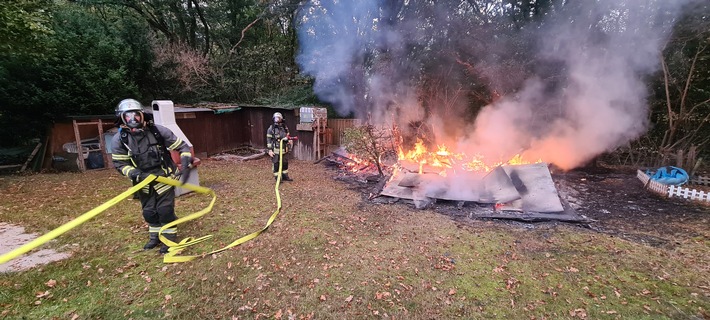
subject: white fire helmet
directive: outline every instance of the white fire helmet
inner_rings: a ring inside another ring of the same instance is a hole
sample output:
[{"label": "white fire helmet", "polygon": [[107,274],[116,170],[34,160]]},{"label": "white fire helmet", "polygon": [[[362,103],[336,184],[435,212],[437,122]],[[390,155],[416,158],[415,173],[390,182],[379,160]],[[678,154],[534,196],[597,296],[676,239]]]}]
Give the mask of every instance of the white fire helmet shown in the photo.
[{"label": "white fire helmet", "polygon": [[283,122],[283,117],[281,113],[279,112],[277,112],[273,114],[272,118],[274,123],[279,123]]},{"label": "white fire helmet", "polygon": [[143,112],[143,107],[141,103],[134,99],[125,99],[120,102],[116,108],[116,116],[121,118],[122,123],[129,127],[134,129],[142,127],[145,119]]}]

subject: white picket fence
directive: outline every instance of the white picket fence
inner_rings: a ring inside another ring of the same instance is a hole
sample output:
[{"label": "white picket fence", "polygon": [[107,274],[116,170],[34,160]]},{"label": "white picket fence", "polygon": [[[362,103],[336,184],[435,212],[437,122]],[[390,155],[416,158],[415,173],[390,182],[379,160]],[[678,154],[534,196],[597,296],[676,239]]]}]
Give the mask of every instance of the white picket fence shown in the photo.
[{"label": "white picket fence", "polygon": [[708,193],[694,189],[687,188],[675,186],[669,186],[668,193],[669,197],[674,197],[672,196],[681,197],[687,199],[696,200],[710,203],[710,193]]},{"label": "white picket fence", "polygon": [[[637,176],[644,186],[653,192],[657,193],[657,194],[669,197],[681,197],[685,199],[695,200],[710,203],[710,193],[687,187],[680,186],[666,185],[650,179],[651,177],[641,170],[637,170]],[[691,180],[691,184],[706,185],[710,185],[710,177],[699,176]]]},{"label": "white picket fence", "polygon": [[661,195],[667,195],[668,191],[668,186],[666,185],[650,179],[650,176],[641,170],[637,170],[637,176],[641,181],[645,187],[654,192]]},{"label": "white picket fence", "polygon": [[700,176],[698,176],[692,179],[691,178],[691,183],[701,185],[710,185],[710,177]]}]

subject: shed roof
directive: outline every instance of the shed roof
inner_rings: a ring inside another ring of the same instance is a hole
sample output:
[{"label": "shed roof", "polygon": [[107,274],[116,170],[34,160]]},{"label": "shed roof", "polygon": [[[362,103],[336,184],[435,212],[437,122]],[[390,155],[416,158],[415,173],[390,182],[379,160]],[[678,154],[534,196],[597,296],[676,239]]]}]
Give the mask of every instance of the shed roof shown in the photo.
[{"label": "shed roof", "polygon": [[66,120],[99,120],[97,119],[106,120],[112,120],[116,118],[116,115],[112,114],[105,114],[103,115],[69,115],[62,118],[58,119],[59,121]]},{"label": "shed roof", "polygon": [[[262,108],[288,110],[294,110],[303,107],[314,107],[311,105],[267,105],[245,104],[232,103],[210,102],[201,102],[193,104],[174,103],[174,109],[176,113],[197,112],[213,112],[217,114],[231,112],[239,110],[243,108]],[[104,120],[117,118],[114,114],[105,114],[103,115],[70,115],[63,118],[66,120],[93,120],[100,119]],[[143,109],[148,113],[152,113],[152,110],[149,106]]]},{"label": "shed roof", "polygon": [[213,111],[229,109],[254,108],[267,108],[272,109],[293,110],[298,109],[302,107],[311,107],[313,106],[299,105],[261,105],[251,104],[233,103],[211,102],[201,102],[193,104],[175,104],[176,109],[177,111],[178,107],[188,109],[192,109],[192,111],[208,111],[204,109],[208,109]]}]

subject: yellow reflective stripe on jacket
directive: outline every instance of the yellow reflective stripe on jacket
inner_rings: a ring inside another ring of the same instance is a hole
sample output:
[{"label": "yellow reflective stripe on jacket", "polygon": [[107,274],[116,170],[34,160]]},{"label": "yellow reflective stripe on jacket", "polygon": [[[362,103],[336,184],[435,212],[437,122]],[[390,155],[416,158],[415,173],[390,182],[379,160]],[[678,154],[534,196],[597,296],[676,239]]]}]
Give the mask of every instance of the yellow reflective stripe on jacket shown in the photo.
[{"label": "yellow reflective stripe on jacket", "polygon": [[172,188],[172,186],[161,183],[157,183],[154,187],[154,188],[158,194],[162,194]]},{"label": "yellow reflective stripe on jacket", "polygon": [[149,226],[149,233],[155,233],[159,232],[161,227],[157,227]]},{"label": "yellow reflective stripe on jacket", "polygon": [[112,160],[124,161],[129,160],[130,160],[130,156],[128,154],[122,155],[124,154],[112,154]]},{"label": "yellow reflective stripe on jacket", "polygon": [[181,138],[178,137],[174,143],[170,145],[167,149],[171,150],[175,150],[178,146],[179,147],[182,142],[183,142]]},{"label": "yellow reflective stripe on jacket", "polygon": [[180,153],[180,155],[181,157],[186,156],[190,157],[191,156],[193,155],[189,152],[184,152]]},{"label": "yellow reflective stripe on jacket", "polygon": [[129,175],[135,168],[131,166],[127,165],[123,167],[121,173],[125,176],[129,176]]},{"label": "yellow reflective stripe on jacket", "polygon": [[271,142],[272,138],[274,137],[273,134],[269,133],[268,132],[266,136],[267,138],[267,147],[268,149],[272,149],[273,148],[273,144]]}]

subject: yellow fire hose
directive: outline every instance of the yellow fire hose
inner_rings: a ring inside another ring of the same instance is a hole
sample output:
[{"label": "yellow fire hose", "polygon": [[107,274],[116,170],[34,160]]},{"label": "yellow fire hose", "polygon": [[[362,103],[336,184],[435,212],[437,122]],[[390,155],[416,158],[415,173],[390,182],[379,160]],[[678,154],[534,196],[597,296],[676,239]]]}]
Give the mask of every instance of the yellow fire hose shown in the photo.
[{"label": "yellow fire hose", "polygon": [[280,143],[279,172],[275,187],[275,192],[278,206],[262,229],[240,238],[222,248],[199,255],[190,255],[182,256],[178,255],[183,249],[211,238],[212,234],[195,239],[188,237],[177,243],[169,240],[161,234],[164,230],[185,222],[199,218],[212,211],[216,198],[215,192],[208,188],[185,183],[165,177],[159,177],[152,175],[117,196],[61,226],[29,242],[22,246],[0,256],[0,265],[10,261],[44,244],[49,241],[82,224],[125,199],[148,184],[155,181],[174,186],[188,189],[201,194],[208,194],[212,196],[212,200],[208,206],[199,211],[178,219],[161,227],[159,234],[160,240],[169,247],[169,252],[164,255],[164,263],[171,263],[191,261],[196,258],[220,252],[239,245],[255,238],[269,227],[276,218],[281,208],[281,200],[279,190],[281,179],[283,152],[283,139]]}]

